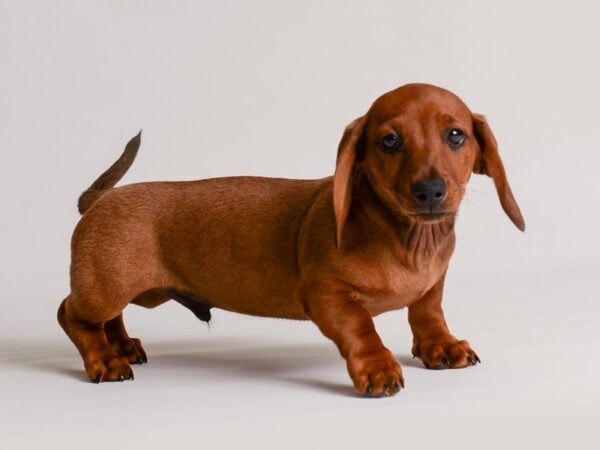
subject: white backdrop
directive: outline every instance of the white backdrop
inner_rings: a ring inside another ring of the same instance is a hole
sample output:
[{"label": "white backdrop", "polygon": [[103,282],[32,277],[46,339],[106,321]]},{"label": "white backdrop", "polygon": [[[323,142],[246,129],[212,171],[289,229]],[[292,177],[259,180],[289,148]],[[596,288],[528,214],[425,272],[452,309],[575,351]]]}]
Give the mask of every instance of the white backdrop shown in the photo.
[{"label": "white backdrop", "polygon": [[[110,1],[0,1],[0,177],[1,233],[0,372],[2,376],[0,430],[15,445],[52,444],[73,445],[91,435],[100,449],[106,430],[134,447],[146,438],[145,447],[173,442],[270,444],[347,443],[417,443],[493,447],[527,439],[551,446],[564,444],[576,435],[582,446],[590,442],[598,418],[600,245],[598,122],[600,118],[599,7],[593,2],[369,1]],[[369,401],[353,398],[343,362],[312,324],[243,317],[216,312],[213,328],[207,331],[185,309],[169,304],[151,312],[132,307],[126,313],[127,328],[145,341],[151,363],[136,370],[136,382],[97,387],[84,382],[81,360],[54,320],[56,308],[68,291],[69,238],[77,219],[76,197],[118,156],[127,140],[143,127],[142,151],[124,182],[164,179],[191,179],[242,174],[315,179],[332,174],[337,144],[345,125],[366,110],[377,96],[406,82],[434,83],[456,92],[474,111],[486,114],[497,138],[513,190],[527,222],[527,232],[521,235],[503,215],[489,179],[474,176],[459,218],[458,247],[451,266],[445,304],[451,329],[471,342],[485,364],[465,371],[431,373],[410,360],[410,335],[403,311],[377,319],[381,334],[404,366],[408,389],[392,399]]]}]

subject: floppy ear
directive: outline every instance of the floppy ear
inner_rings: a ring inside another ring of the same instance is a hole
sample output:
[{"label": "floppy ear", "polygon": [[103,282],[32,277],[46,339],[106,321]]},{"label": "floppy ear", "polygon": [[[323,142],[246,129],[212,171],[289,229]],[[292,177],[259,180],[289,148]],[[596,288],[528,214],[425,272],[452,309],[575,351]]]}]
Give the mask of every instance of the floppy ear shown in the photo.
[{"label": "floppy ear", "polygon": [[500,201],[502,208],[511,220],[519,230],[525,231],[525,223],[519,207],[513,195],[507,179],[504,167],[498,151],[496,140],[483,115],[477,114],[472,114],[473,128],[475,136],[479,145],[480,151],[476,158],[473,170],[474,173],[487,175],[493,179]]},{"label": "floppy ear", "polygon": [[336,224],[336,244],[338,248],[340,247],[343,228],[350,208],[352,193],[352,180],[354,164],[356,159],[357,145],[362,135],[366,119],[366,115],[355,120],[347,126],[339,145],[338,150],[335,173],[333,179],[333,202]]}]

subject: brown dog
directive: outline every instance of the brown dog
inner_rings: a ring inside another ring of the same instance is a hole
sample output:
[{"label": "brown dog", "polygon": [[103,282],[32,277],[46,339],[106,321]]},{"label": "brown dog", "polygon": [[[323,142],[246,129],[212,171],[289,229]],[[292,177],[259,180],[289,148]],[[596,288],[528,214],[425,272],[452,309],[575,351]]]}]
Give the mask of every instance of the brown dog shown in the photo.
[{"label": "brown dog", "polygon": [[518,228],[524,231],[525,223],[509,186],[493,135],[483,116],[473,114],[454,94],[432,85],[410,84],[385,94],[375,101],[368,112],[347,126],[339,146],[335,176],[319,180],[296,180],[249,177],[220,178],[188,182],[158,182],[134,184],[111,189],[130,167],[140,144],[139,134],[128,144],[122,156],[79,199],[79,210],[83,215],[74,232],[72,242],[71,293],[60,306],[57,319],[82,356],[88,377],[95,382],[134,379],[130,364],[147,362],[140,340],[127,336],[121,312],[130,303],[152,308],[173,298],[193,311],[201,320],[209,321],[211,307],[253,315],[311,320],[337,345],[358,393],[393,395],[404,385],[400,366],[377,334],[371,316],[408,306],[408,317],[414,338],[413,351],[429,369],[456,368],[476,364],[480,360],[467,342],[450,335],[441,307],[444,279],[455,242],[454,221],[471,172],[492,176],[504,210]]}]

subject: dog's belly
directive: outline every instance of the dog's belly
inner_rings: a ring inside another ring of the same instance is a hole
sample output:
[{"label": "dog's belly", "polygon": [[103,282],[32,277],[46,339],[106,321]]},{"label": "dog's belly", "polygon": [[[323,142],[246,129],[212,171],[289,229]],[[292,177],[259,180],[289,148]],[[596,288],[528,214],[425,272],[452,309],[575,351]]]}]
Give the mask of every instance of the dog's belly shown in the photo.
[{"label": "dog's belly", "polygon": [[[250,281],[255,287],[250,289],[242,288],[234,284],[229,286],[209,284],[198,285],[197,289],[191,288],[194,297],[203,298],[209,306],[233,312],[255,316],[304,320],[308,318],[303,307],[295,298],[295,291],[292,284],[283,284],[273,289],[273,286],[265,286],[268,280],[256,278],[256,282]],[[246,281],[251,280],[247,277]]]},{"label": "dog's belly", "polygon": [[[290,258],[274,257],[267,249],[260,251],[254,250],[252,255],[244,253],[242,246],[226,244],[224,240],[219,240],[222,246],[220,250],[211,248],[208,244],[203,246],[204,250],[198,250],[195,258],[185,257],[185,251],[177,252],[181,256],[174,263],[168,264],[177,288],[192,294],[194,298],[204,299],[210,306],[238,313],[266,317],[275,317],[301,320],[307,318],[303,307],[296,299],[298,280],[297,270]],[[203,248],[199,245],[195,248]]]}]

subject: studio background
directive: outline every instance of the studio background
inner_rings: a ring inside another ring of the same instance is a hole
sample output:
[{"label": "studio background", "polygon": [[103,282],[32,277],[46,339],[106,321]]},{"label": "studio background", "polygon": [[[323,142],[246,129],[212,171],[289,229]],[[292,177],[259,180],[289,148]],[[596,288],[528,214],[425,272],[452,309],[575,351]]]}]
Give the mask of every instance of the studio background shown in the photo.
[{"label": "studio background", "polygon": [[[594,2],[370,1],[225,1],[117,1],[0,1],[0,208],[0,282],[4,289],[0,307],[0,439],[15,448],[73,448],[83,442],[90,448],[104,448],[115,440],[130,447],[157,448],[169,444],[303,447],[312,443],[357,446],[379,444],[496,448],[528,442],[555,448],[576,442],[579,449],[592,447],[599,405],[600,241],[598,124],[600,120],[599,9]],[[55,320],[56,308],[68,292],[69,240],[77,219],[77,196],[118,157],[128,139],[144,129],[139,157],[121,184],[153,180],[182,180],[234,175],[317,178],[333,174],[337,145],[345,125],[366,111],[377,96],[407,82],[429,82],[456,92],[474,112],[485,113],[498,141],[508,177],[527,224],[526,234],[520,233],[503,214],[490,179],[473,175],[457,224],[458,245],[448,275],[444,306],[452,332],[470,341],[484,364],[467,370],[428,371],[410,357],[411,336],[404,310],[376,318],[379,333],[403,366],[407,387],[393,399],[369,400],[354,397],[343,360],[313,324],[242,316],[216,311],[210,329],[174,302],[150,311],[132,305],[124,312],[129,333],[144,340],[150,364],[134,368],[136,381],[96,386],[86,382],[80,357]]]}]

